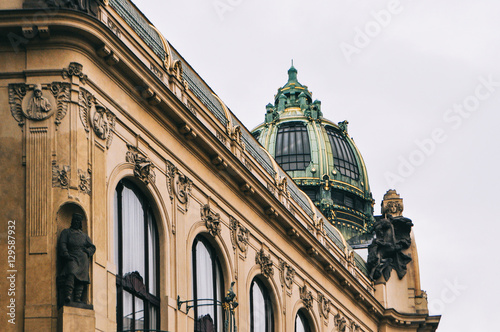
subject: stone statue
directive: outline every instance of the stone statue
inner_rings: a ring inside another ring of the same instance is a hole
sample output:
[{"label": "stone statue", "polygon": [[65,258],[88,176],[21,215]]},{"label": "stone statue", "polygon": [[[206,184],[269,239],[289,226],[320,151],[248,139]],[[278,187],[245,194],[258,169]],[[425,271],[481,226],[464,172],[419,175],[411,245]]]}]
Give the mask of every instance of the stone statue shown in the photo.
[{"label": "stone statue", "polygon": [[46,118],[48,114],[52,108],[50,103],[48,99],[42,96],[42,91],[41,86],[37,84],[34,89],[34,94],[28,104],[28,107],[26,112],[29,118],[35,120],[40,120]]},{"label": "stone statue", "polygon": [[96,249],[87,234],[83,233],[82,228],[83,215],[76,213],[72,215],[71,227],[62,231],[59,239],[58,248],[58,253],[62,261],[62,268],[58,277],[59,281],[59,293],[63,298],[65,306],[87,307],[84,301],[84,288],[90,283],[89,274],[89,267],[92,255],[94,254]]}]

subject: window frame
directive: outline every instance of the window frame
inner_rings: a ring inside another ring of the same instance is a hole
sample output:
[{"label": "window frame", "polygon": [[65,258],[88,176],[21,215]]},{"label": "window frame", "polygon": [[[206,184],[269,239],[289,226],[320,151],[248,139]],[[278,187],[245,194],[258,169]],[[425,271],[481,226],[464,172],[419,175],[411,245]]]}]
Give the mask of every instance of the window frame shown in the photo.
[{"label": "window frame", "polygon": [[307,128],[307,124],[300,122],[287,122],[279,125],[276,136],[275,149],[275,161],[282,167],[284,171],[305,171],[311,162],[312,159],[309,134]]},{"label": "window frame", "polygon": [[[158,229],[152,206],[143,192],[131,181],[126,179],[122,179],[115,188],[115,198],[116,202],[115,217],[115,241],[117,241],[115,262],[117,263],[116,288],[117,296],[117,331],[124,330],[123,325],[124,293],[126,292],[132,296],[132,310],[131,331],[149,329],[153,327],[152,323],[159,328],[161,323],[160,314],[160,297],[149,292],[151,287],[150,283],[149,244],[149,218],[151,218],[151,224],[155,238],[155,244],[154,253],[156,259],[153,279],[155,283],[156,294],[160,294],[159,261],[159,238]],[[123,253],[123,197],[122,195],[124,187],[132,191],[141,204],[143,213],[142,220],[144,224],[144,276],[140,276],[142,280],[135,275],[135,271],[123,275],[123,264],[124,260]],[[136,327],[136,299],[143,300],[144,327]],[[150,311],[151,306],[156,309],[156,322],[151,322]],[[141,287],[134,287],[137,283],[137,281],[142,282],[146,289],[146,293]]]},{"label": "window frame", "polygon": [[337,130],[330,126],[326,126],[325,129],[330,145],[332,151],[334,166],[337,171],[342,175],[356,181],[360,180],[360,166],[352,147],[345,136]]},{"label": "window frame", "polygon": [[256,285],[261,291],[264,300],[265,308],[264,310],[265,314],[265,328],[266,332],[274,332],[275,328],[274,313],[273,303],[271,299],[271,294],[267,286],[256,276],[252,281],[250,285],[250,331],[254,332],[255,326],[254,318],[253,287]]}]

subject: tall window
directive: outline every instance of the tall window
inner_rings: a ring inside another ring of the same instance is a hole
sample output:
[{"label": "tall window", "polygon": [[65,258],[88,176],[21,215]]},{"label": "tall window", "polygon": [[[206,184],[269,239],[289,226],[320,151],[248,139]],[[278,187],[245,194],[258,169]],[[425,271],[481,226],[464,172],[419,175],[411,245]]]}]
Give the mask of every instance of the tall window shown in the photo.
[{"label": "tall window", "polygon": [[345,138],[339,132],[334,129],[330,127],[326,127],[326,131],[328,135],[331,146],[334,159],[335,166],[338,171],[343,175],[355,180],[359,180],[359,171],[357,163],[353,152],[351,148]]},{"label": "tall window", "polygon": [[308,133],[305,125],[301,123],[285,123],[279,127],[276,139],[275,154],[276,162],[286,171],[305,170],[311,161],[311,157]]},{"label": "tall window", "polygon": [[115,192],[115,257],[118,273],[116,278],[117,294],[117,331],[128,330],[135,331],[145,329],[159,329],[159,307],[160,303],[158,289],[158,237],[156,225],[152,210],[145,197],[134,184],[126,180],[122,180],[118,185]]},{"label": "tall window", "polygon": [[250,320],[250,324],[251,332],[274,332],[273,316],[272,305],[270,298],[269,293],[266,288],[261,281],[256,278],[252,282],[250,290],[250,311],[251,315]]},{"label": "tall window", "polygon": [[308,321],[303,312],[301,311],[299,311],[296,316],[295,325],[295,332],[310,332],[311,330],[309,327]]},{"label": "tall window", "polygon": [[195,332],[203,332],[222,331],[223,327],[223,316],[222,307],[215,301],[222,301],[224,288],[223,277],[220,263],[216,254],[214,247],[210,245],[205,238],[198,236],[195,240],[192,247],[193,267],[193,285],[195,324]]}]

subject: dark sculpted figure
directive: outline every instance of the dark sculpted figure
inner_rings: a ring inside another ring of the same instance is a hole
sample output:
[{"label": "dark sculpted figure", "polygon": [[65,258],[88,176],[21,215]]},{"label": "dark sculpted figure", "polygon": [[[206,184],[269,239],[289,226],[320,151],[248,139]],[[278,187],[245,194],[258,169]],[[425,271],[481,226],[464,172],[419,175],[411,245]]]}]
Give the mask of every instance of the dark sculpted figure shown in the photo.
[{"label": "dark sculpted figure", "polygon": [[75,213],[72,217],[71,227],[62,231],[59,239],[58,250],[59,255],[62,262],[62,268],[59,276],[60,280],[60,296],[63,296],[64,305],[75,306],[82,306],[83,302],[84,288],[90,283],[89,274],[89,269],[91,258],[96,249],[87,235],[82,230],[83,215]]}]

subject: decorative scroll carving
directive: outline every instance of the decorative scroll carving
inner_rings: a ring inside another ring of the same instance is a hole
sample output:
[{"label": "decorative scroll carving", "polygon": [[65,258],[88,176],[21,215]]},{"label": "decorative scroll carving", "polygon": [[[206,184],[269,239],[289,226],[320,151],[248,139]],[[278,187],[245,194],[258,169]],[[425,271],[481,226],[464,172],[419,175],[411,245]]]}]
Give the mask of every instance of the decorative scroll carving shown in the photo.
[{"label": "decorative scroll carving", "polygon": [[68,108],[68,104],[70,99],[70,83],[53,82],[49,85],[50,91],[51,89],[52,94],[56,100],[56,112],[55,121],[56,125],[59,125],[64,117],[66,116]]},{"label": "decorative scroll carving", "polygon": [[300,288],[300,297],[302,300],[306,309],[309,310],[313,309],[312,308],[313,299],[312,292],[307,289],[307,285],[304,285],[304,286]]},{"label": "decorative scroll carving", "polygon": [[318,303],[320,316],[325,317],[323,318],[328,319],[330,311],[331,311],[330,304],[331,306],[331,301],[324,296],[321,292],[318,292]]},{"label": "decorative scroll carving", "polygon": [[296,273],[294,268],[293,268],[287,263],[284,260],[280,259],[279,258],[280,278],[283,287],[284,284],[288,289],[292,289],[292,286],[294,281],[295,273]]},{"label": "decorative scroll carving", "polygon": [[249,240],[249,230],[243,226],[240,222],[235,219],[234,217],[230,216],[230,222],[231,238],[234,250],[237,246],[241,252],[246,253],[248,248]]},{"label": "decorative scroll carving", "polygon": [[345,332],[348,324],[347,319],[340,314],[340,312],[338,312],[334,317],[334,322],[335,326],[339,332]]},{"label": "decorative scroll carving", "polygon": [[94,131],[97,137],[101,139],[106,141],[106,146],[108,149],[112,141],[115,126],[116,118],[114,114],[108,109],[100,105],[95,105],[95,111],[93,117],[92,124]]},{"label": "decorative scroll carving", "polygon": [[27,86],[21,83],[19,84],[9,84],[9,101],[11,108],[11,113],[14,118],[19,124],[21,127],[24,123],[24,117],[22,107],[22,101],[26,94],[27,90]]},{"label": "decorative scroll carving", "polygon": [[407,271],[406,265],[411,261],[411,256],[405,254],[401,251],[409,248],[411,244],[410,232],[413,225],[410,219],[403,217],[392,218],[389,214],[389,218],[385,218],[375,221],[374,228],[376,237],[368,248],[368,254],[367,267],[369,272],[369,276],[372,280],[376,280],[383,276],[386,281],[389,280],[392,269],[395,269],[399,278],[402,279],[405,275]]},{"label": "decorative scroll carving", "polygon": [[167,183],[167,187],[169,192],[170,198],[171,199],[173,199],[173,185],[175,177],[178,171],[177,167],[174,164],[167,160],[166,162],[166,166],[167,172],[166,171]]},{"label": "decorative scroll carving", "polygon": [[79,190],[84,193],[90,195],[91,193],[91,171],[89,168],[86,172],[80,169],[78,169],[79,185]]},{"label": "decorative scroll carving", "polygon": [[142,181],[147,185],[151,182],[155,182],[156,176],[154,170],[154,165],[151,160],[139,151],[137,147],[127,144],[129,150],[126,154],[126,161],[134,164],[134,175]]},{"label": "decorative scroll carving", "polygon": [[210,204],[206,204],[201,207],[201,215],[202,221],[204,221],[207,228],[210,234],[214,237],[220,235],[221,229],[220,213],[215,213],[211,209],[209,205]]},{"label": "decorative scroll carving", "polygon": [[270,254],[265,255],[264,249],[259,249],[261,250],[256,253],[256,263],[260,265],[261,269],[261,273],[267,278],[273,277],[274,273],[273,264],[271,260]]},{"label": "decorative scroll carving", "polygon": [[90,129],[89,122],[91,109],[95,102],[95,98],[91,93],[86,90],[82,88],[80,88],[79,95],[79,113],[80,119],[84,128],[88,133]]},{"label": "decorative scroll carving", "polygon": [[87,75],[83,74],[82,70],[83,66],[80,64],[75,62],[71,62],[68,67],[69,68],[64,68],[62,71],[62,77],[66,79],[67,78],[72,76],[76,76],[79,77],[80,81],[82,84],[86,84],[86,83],[88,79]]},{"label": "decorative scroll carving", "polygon": [[70,166],[64,166],[54,165],[52,168],[52,186],[55,187],[68,188],[69,184],[70,168]]}]

